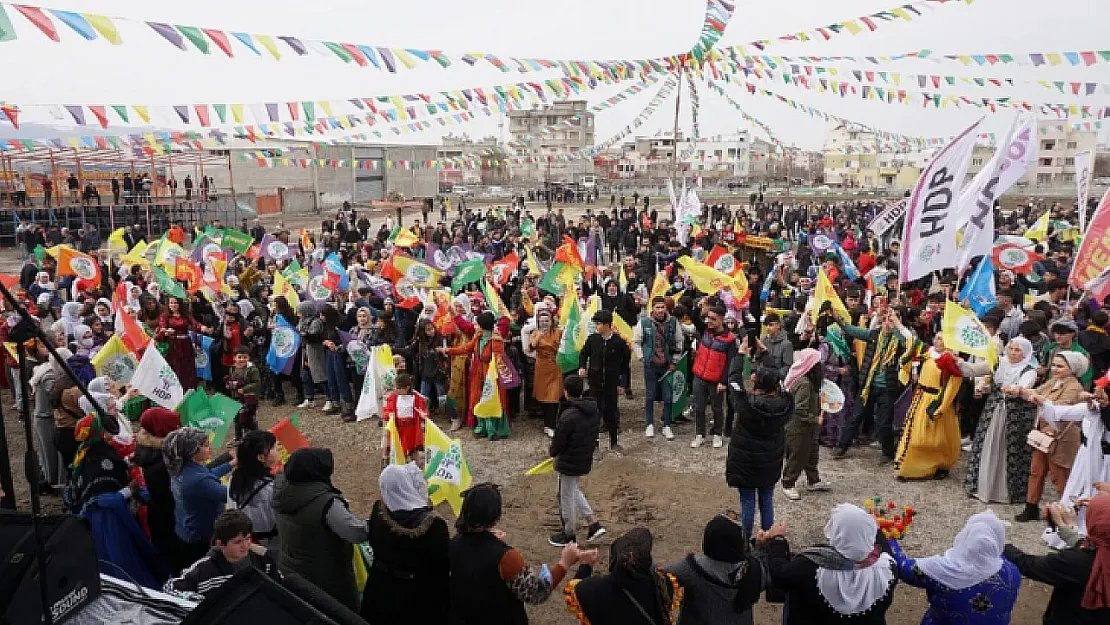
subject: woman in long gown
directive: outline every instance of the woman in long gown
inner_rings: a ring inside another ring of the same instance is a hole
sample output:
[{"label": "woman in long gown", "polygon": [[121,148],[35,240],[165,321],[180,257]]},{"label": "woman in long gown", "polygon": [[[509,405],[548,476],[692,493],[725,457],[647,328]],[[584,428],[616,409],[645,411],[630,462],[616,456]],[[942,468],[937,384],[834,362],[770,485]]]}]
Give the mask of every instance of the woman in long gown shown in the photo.
[{"label": "woman in long gown", "polygon": [[1027,436],[1036,419],[1036,406],[1020,397],[1020,389],[1030,389],[1035,385],[1037,376],[1032,344],[1026,338],[1016,337],[1007,344],[1006,351],[989,383],[991,390],[974,435],[965,481],[965,492],[987,503],[1019,503],[1025,500],[1032,451],[1027,442]]},{"label": "woman in long gown", "polygon": [[[945,348],[942,337],[939,332],[934,338],[933,345],[922,358],[922,363],[895,457],[895,468],[899,479],[944,478],[956,463],[960,453],[960,433],[956,402],[958,391],[964,376],[976,376],[990,373],[987,363],[968,363],[961,361]],[[919,349],[911,349],[909,353],[917,353]]]},{"label": "woman in long gown", "polygon": [[855,361],[839,327],[833,326],[828,328],[820,347],[823,365],[824,379],[838,386],[844,393],[844,404],[838,412],[825,414],[820,430],[819,440],[821,444],[830,447],[836,447],[839,443],[840,431],[846,424],[848,419],[853,413],[857,399],[857,374],[853,372]]},{"label": "woman in long gown", "polygon": [[155,339],[167,346],[164,354],[168,363],[184,389],[197,388],[195,349],[189,332],[200,331],[200,326],[192,318],[182,300],[176,297],[170,297],[161,317]]},{"label": "woman in long gown", "polygon": [[495,318],[492,312],[486,311],[477,316],[476,320],[479,329],[466,344],[456,347],[439,348],[448,356],[470,355],[467,391],[468,406],[467,411],[467,427],[474,426],[474,436],[478,438],[485,436],[491,440],[506,439],[510,433],[505,389],[499,378],[497,384],[501,410],[500,417],[476,418],[474,414],[474,408],[481,399],[483,386],[491,360],[495,357],[504,357],[504,340],[502,334],[495,329]]},{"label": "woman in long gown", "polygon": [[555,360],[561,341],[563,330],[556,325],[552,312],[545,308],[536,313],[537,327],[529,336],[530,344],[536,355],[533,392],[536,401],[540,403],[543,413],[544,433],[553,438],[559,402],[563,394],[563,372]]}]

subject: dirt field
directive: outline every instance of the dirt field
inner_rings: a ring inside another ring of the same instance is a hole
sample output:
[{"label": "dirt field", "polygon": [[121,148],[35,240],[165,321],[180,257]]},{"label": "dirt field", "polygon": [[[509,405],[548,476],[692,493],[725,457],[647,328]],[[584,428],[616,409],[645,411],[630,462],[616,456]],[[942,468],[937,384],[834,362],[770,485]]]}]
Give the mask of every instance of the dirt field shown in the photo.
[{"label": "dirt field", "polygon": [[[602,567],[606,566],[608,542],[628,529],[643,524],[655,534],[655,556],[660,563],[672,563],[700,546],[704,525],[715,513],[739,508],[737,494],[724,483],[724,465],[727,448],[690,450],[693,423],[677,425],[675,441],[643,438],[642,376],[636,373],[638,365],[633,365],[636,400],[621,400],[623,457],[606,456],[583,482],[584,492],[609,533],[602,547]],[[776,491],[775,518],[788,522],[791,545],[802,546],[821,540],[828,513],[839,502],[861,503],[875,494],[920,510],[903,544],[911,555],[923,556],[945,551],[968,516],[987,507],[963,495],[963,463],[944,482],[896,483],[891,468],[877,469],[878,449],[854,449],[847,460],[832,461],[824,450],[821,464],[822,478],[833,485],[830,493],[803,493],[801,502],[789,502]],[[511,439],[497,442],[478,440],[463,432],[464,453],[477,480],[501,483],[506,506],[500,527],[508,533],[508,541],[534,563],[557,561],[559,551],[547,544],[548,534],[557,530],[554,475],[525,477],[523,472],[546,457],[547,442],[538,419],[515,422]],[[338,462],[334,484],[344,492],[356,513],[366,515],[377,497],[380,427],[372,421],[346,424],[317,410],[306,410],[300,417],[304,435],[315,446],[332,448]],[[28,509],[27,486],[21,482],[23,442],[21,425],[10,409],[13,396],[5,390],[2,395],[10,463],[15,471],[20,510]],[[925,610],[925,593],[901,584],[887,621],[892,625],[918,624]],[[1050,591],[1038,583],[1024,582],[1012,622],[1017,625],[1039,623]],[[1042,554],[1048,550],[1039,538],[1040,524],[1013,524],[1008,540],[1029,551]],[[557,594],[547,603],[529,610],[532,622],[541,625],[572,622]],[[317,227],[323,216],[296,218],[271,216],[263,220],[271,230],[281,218],[287,227]],[[288,407],[272,408],[266,401],[259,411],[260,423],[267,428],[294,411]],[[762,603],[757,606],[756,623],[779,623],[781,606]],[[16,271],[19,263],[10,249],[0,254],[0,270]],[[992,506],[1004,520],[1019,512],[1020,506]],[[58,497],[45,498],[48,510],[58,510]],[[370,214],[375,230],[384,215]],[[566,212],[575,216],[585,206],[577,205]],[[449,508],[440,512],[451,519]],[[436,419],[446,429],[445,419]]]}]

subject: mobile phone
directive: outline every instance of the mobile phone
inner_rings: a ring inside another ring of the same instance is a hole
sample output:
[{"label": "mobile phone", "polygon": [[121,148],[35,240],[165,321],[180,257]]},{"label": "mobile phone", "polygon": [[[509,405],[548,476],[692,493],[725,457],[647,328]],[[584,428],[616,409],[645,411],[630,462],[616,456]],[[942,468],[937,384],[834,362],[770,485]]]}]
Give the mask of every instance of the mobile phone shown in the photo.
[{"label": "mobile phone", "polygon": [[747,331],[747,343],[749,347],[754,349],[756,345],[758,338],[758,330],[754,328],[749,327]]}]

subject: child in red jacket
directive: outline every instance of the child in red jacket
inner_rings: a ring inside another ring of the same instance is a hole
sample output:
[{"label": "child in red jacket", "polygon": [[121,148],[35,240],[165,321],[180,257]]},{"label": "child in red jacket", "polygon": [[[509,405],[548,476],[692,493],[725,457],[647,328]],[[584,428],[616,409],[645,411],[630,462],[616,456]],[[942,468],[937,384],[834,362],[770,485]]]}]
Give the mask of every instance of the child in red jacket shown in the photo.
[{"label": "child in red jacket", "polygon": [[[383,425],[392,421],[397,432],[403,456],[408,460],[413,452],[424,447],[424,423],[428,415],[426,397],[414,392],[414,379],[410,374],[398,374],[395,381],[396,389],[386,397],[382,412]],[[382,468],[389,464],[392,440],[388,428],[383,428],[382,453]]]}]

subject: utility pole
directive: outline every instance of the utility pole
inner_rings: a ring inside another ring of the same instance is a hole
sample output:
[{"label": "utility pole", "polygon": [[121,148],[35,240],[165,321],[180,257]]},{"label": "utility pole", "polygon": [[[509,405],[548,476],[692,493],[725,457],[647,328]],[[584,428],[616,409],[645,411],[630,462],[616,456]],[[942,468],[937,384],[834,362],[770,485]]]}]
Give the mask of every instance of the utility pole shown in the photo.
[{"label": "utility pole", "polygon": [[[671,173],[670,177],[672,180],[678,178],[678,153],[679,147],[678,143],[679,115],[683,82],[686,70],[685,63],[683,63],[678,76],[678,83],[676,89],[676,100],[673,127],[673,146],[671,164]],[[677,222],[677,207],[672,205],[672,221]]]}]

